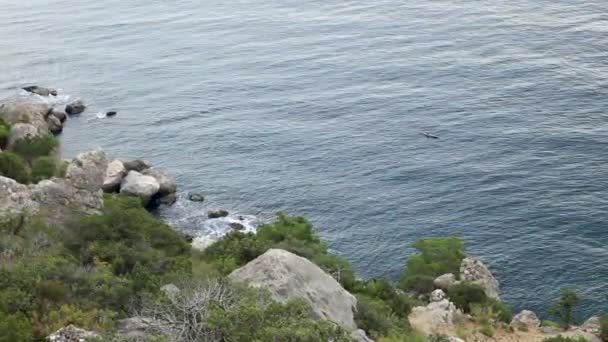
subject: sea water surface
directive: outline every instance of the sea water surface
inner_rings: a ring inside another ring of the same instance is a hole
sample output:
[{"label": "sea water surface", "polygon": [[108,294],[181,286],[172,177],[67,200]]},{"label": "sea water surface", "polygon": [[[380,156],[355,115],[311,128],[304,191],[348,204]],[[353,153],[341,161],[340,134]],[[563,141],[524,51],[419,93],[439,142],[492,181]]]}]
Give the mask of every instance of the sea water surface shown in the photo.
[{"label": "sea water surface", "polygon": [[[362,276],[398,278],[416,240],[427,237],[453,235],[465,238],[470,252],[488,262],[500,281],[504,299],[516,308],[544,311],[564,286],[576,286],[584,297],[584,316],[608,308],[608,2],[601,0],[375,0],[236,0],[232,1],[156,0],[3,0],[0,5],[0,96],[15,95],[17,87],[33,84],[58,87],[64,95],[83,98],[91,107],[82,116],[69,119],[62,138],[67,156],[101,145],[113,156],[142,157],[170,171],[180,184],[180,202],[161,214],[177,226],[205,235],[223,230],[224,224],[206,221],[206,209],[224,207],[251,220],[268,220],[279,210],[308,217],[334,251],[350,259]],[[203,204],[186,201],[189,191],[204,191],[209,199]],[[119,111],[117,117],[105,118],[99,114],[109,110]],[[439,140],[425,139],[423,130],[440,136]]]}]

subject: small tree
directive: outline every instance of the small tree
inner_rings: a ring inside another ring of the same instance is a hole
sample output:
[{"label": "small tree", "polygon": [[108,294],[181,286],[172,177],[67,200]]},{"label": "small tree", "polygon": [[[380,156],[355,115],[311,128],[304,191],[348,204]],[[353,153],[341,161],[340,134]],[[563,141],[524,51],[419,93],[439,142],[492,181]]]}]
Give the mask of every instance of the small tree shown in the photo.
[{"label": "small tree", "polygon": [[564,289],[558,302],[554,304],[550,311],[550,313],[558,319],[560,324],[563,328],[567,328],[571,325],[576,324],[575,310],[576,306],[580,303],[581,299],[577,293],[574,289]]}]

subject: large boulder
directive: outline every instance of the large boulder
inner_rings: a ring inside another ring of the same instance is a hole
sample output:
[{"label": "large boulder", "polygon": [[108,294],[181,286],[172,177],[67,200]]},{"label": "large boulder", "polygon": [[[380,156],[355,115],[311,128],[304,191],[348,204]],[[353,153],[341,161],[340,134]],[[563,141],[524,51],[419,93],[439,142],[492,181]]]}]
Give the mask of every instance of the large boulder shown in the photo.
[{"label": "large boulder", "polygon": [[108,193],[115,192],[119,192],[121,183],[124,177],[127,173],[127,171],[123,164],[121,160],[114,160],[109,163],[105,173],[105,176],[102,187],[103,191]]},{"label": "large boulder", "polygon": [[500,300],[499,291],[499,283],[487,266],[479,259],[471,257],[463,258],[460,268],[460,280],[469,282],[480,285],[484,290],[488,297]]},{"label": "large boulder", "polygon": [[[177,190],[177,185],[175,181],[171,178],[164,172],[160,170],[152,168],[142,170],[141,174],[145,175],[150,176],[156,179],[160,186],[159,190],[159,194],[163,197],[170,196],[175,194]],[[173,198],[176,196],[172,196]]]},{"label": "large boulder", "polygon": [[80,100],[77,100],[65,106],[65,112],[69,115],[75,115],[80,114],[85,111],[86,107],[84,103]]},{"label": "large boulder", "polygon": [[46,340],[50,342],[83,342],[87,340],[92,339],[98,338],[101,336],[97,333],[92,331],[88,331],[77,327],[73,325],[69,325],[63,328],[62,328],[48,336]]},{"label": "large boulder", "polygon": [[456,278],[454,274],[450,273],[446,274],[444,274],[438,277],[434,280],[434,285],[438,288],[443,290],[447,290],[452,286],[456,284]]},{"label": "large boulder", "polygon": [[140,172],[151,167],[147,162],[139,159],[129,160],[125,159],[121,160],[124,166],[127,171],[135,171]]},{"label": "large boulder", "polygon": [[539,328],[541,324],[541,322],[535,313],[529,310],[524,310],[514,316],[511,321],[510,326],[516,329],[523,330],[535,330]]},{"label": "large boulder", "polygon": [[12,126],[9,133],[8,142],[8,147],[9,149],[14,146],[15,142],[24,138],[29,137],[34,137],[42,135],[39,131],[34,125],[26,123],[17,123]]},{"label": "large boulder", "polygon": [[75,188],[94,192],[101,189],[105,178],[105,173],[108,163],[105,152],[99,148],[95,149],[95,150],[79,154],[69,165],[66,172],[66,177]]},{"label": "large boulder", "polygon": [[126,177],[122,180],[120,188],[120,193],[122,194],[140,197],[144,205],[148,204],[153,196],[157,194],[160,188],[159,184],[154,177],[143,175],[136,171],[129,171]]},{"label": "large boulder", "polygon": [[265,253],[242,267],[232,272],[228,277],[234,281],[245,283],[253,287],[262,288],[270,291],[274,299],[283,302],[292,299],[303,299],[310,304],[314,312],[319,318],[332,321],[351,331],[357,330],[354,318],[354,312],[357,306],[357,299],[348,292],[332,277],[310,261],[285,250],[277,249],[270,249]]},{"label": "large boulder", "polygon": [[448,299],[444,299],[439,301],[429,303],[427,306],[414,307],[408,317],[408,319],[413,328],[427,335],[428,335],[453,329],[456,315],[463,314],[456,308],[454,304],[448,301]]},{"label": "large boulder", "polygon": [[10,97],[0,101],[0,117],[12,125],[15,125],[19,123],[25,123],[33,125],[36,129],[38,134],[48,133],[48,128],[46,122],[46,115],[51,109],[50,105],[42,101],[29,97],[25,98],[21,97]]},{"label": "large boulder", "polygon": [[61,133],[63,130],[63,124],[61,120],[57,117],[53,115],[49,115],[46,119],[46,121],[48,128],[51,133],[56,135],[57,134]]},{"label": "large boulder", "polygon": [[[0,176],[0,218],[3,220],[8,220],[13,219],[23,214],[36,214],[39,208],[37,203],[33,201],[30,197],[27,186],[21,184],[10,178]],[[0,222],[1,224],[7,222]]]}]

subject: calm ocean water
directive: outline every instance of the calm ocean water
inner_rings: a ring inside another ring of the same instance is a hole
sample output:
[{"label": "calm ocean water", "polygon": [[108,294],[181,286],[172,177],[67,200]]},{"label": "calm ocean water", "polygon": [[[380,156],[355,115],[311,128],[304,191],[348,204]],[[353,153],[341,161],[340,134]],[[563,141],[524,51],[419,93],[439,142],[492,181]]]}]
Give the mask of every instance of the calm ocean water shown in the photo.
[{"label": "calm ocean water", "polygon": [[[414,241],[423,237],[453,235],[465,238],[470,252],[485,259],[497,274],[506,300],[515,307],[544,311],[563,286],[576,286],[585,297],[585,315],[608,308],[608,130],[608,2],[600,0],[500,0],[372,1],[347,0],[123,1],[28,0],[4,2],[0,7],[0,96],[14,95],[18,86],[36,84],[59,87],[65,94],[82,98],[92,106],[84,115],[70,120],[62,137],[68,156],[100,144],[114,156],[143,157],[175,174],[184,196],[191,190],[206,191],[209,201],[203,204],[181,201],[162,215],[181,227],[205,233],[222,227],[204,221],[206,210],[216,206],[268,220],[278,209],[309,217],[334,251],[348,257],[362,275],[395,278],[400,273]],[[97,118],[97,111],[118,110],[117,118]],[[426,140],[419,132],[429,131],[440,136],[440,140]]]}]

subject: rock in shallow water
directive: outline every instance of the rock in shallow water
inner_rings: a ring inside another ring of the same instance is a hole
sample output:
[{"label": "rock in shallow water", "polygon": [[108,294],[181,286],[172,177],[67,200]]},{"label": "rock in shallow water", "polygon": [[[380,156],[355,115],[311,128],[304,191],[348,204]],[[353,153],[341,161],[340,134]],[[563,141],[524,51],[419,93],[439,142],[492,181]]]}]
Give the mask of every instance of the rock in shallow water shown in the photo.
[{"label": "rock in shallow water", "polygon": [[122,194],[140,197],[142,202],[145,206],[149,204],[151,199],[154,195],[158,193],[160,186],[154,177],[143,175],[136,171],[129,171],[126,177],[122,180],[120,188],[120,193]]},{"label": "rock in shallow water", "polygon": [[220,210],[212,210],[208,212],[208,218],[212,219],[216,218],[220,218],[225,217],[229,215],[229,213],[228,211],[223,209],[218,209]]},{"label": "rock in shallow water", "polygon": [[203,193],[199,192],[189,193],[188,199],[191,201],[198,202],[203,202],[205,199],[205,197]]},{"label": "rock in shallow water", "polygon": [[77,100],[65,106],[65,112],[69,115],[77,115],[82,113],[85,111],[86,107],[82,101],[81,100]]},{"label": "rock in shallow water", "polygon": [[42,96],[48,96],[50,95],[55,96],[57,95],[57,91],[55,89],[47,88],[36,86],[29,86],[22,88],[22,89],[28,92]]}]

